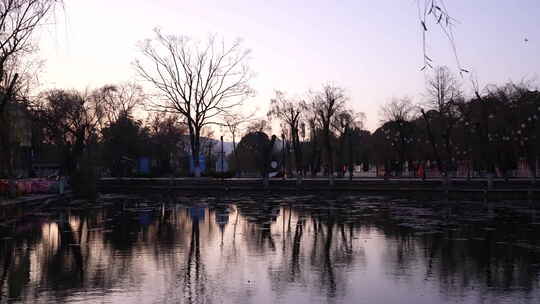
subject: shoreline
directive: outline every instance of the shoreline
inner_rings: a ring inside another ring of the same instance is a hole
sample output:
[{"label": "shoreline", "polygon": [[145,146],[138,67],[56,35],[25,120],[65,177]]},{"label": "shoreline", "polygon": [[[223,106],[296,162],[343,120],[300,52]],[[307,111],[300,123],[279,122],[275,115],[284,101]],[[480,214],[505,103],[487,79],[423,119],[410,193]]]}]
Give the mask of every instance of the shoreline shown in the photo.
[{"label": "shoreline", "polygon": [[540,183],[532,184],[529,179],[517,179],[506,182],[501,179],[494,180],[492,189],[488,189],[486,179],[476,179],[469,181],[464,179],[454,180],[446,188],[440,179],[433,179],[425,180],[408,178],[387,180],[376,178],[356,178],[352,180],[336,178],[334,185],[330,185],[327,179],[316,178],[304,179],[301,185],[296,185],[296,179],[270,179],[268,187],[264,187],[262,178],[240,178],[224,179],[202,178],[102,178],[98,183],[98,190],[104,193],[122,193],[194,191],[216,192],[261,192],[277,193],[282,192],[287,193],[294,192],[307,193],[330,192],[345,192],[387,195],[392,196],[417,197],[429,199],[438,198],[482,200],[540,200]]}]

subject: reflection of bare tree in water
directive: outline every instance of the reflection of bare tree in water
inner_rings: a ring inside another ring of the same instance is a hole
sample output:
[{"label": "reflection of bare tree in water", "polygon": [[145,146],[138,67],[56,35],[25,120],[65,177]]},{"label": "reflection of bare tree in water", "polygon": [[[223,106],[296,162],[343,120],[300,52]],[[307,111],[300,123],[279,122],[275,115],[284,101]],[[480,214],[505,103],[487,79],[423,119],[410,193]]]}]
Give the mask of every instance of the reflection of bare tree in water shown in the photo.
[{"label": "reflection of bare tree in water", "polygon": [[276,250],[276,245],[272,233],[272,223],[275,222],[280,211],[279,206],[264,201],[264,197],[256,204],[247,204],[243,205],[239,204],[237,206],[237,211],[247,220],[248,224],[246,228],[249,228],[255,234],[247,234],[255,236],[255,243],[257,250],[261,250],[264,251],[267,243],[272,251]]},{"label": "reflection of bare tree in water", "polygon": [[[342,296],[350,295],[350,273],[357,273],[355,269],[364,265],[365,236],[371,236],[371,230],[384,241],[368,243],[381,247],[385,273],[398,279],[402,276],[423,277],[439,285],[442,294],[467,295],[474,289],[487,294],[512,294],[518,286],[520,292],[537,294],[537,289],[540,258],[532,248],[521,248],[507,239],[509,235],[529,240],[531,244],[537,246],[540,241],[531,241],[539,233],[538,228],[530,227],[525,234],[510,223],[501,228],[495,224],[497,231],[485,230],[485,223],[451,229],[440,228],[445,234],[415,234],[386,218],[368,217],[341,204],[292,204],[281,207],[272,200],[252,200],[231,205],[218,202],[191,209],[192,203],[162,210],[159,220],[143,226],[134,215],[115,218],[114,211],[98,220],[92,212],[73,216],[73,210],[70,218],[51,223],[56,241],[47,241],[47,224],[39,225],[34,234],[26,233],[23,239],[0,242],[0,288],[2,301],[6,295],[28,301],[43,296],[43,290],[47,291],[49,301],[60,301],[80,291],[102,288],[104,294],[129,284],[142,289],[154,285],[138,273],[142,271],[154,271],[165,280],[163,296],[174,301],[192,303],[210,302],[215,295],[242,295],[247,303],[256,294],[237,284],[254,278],[252,274],[244,275],[245,268],[252,265],[267,267],[267,273],[255,274],[256,284],[269,278],[272,294],[288,295],[306,291],[326,297],[326,302],[339,301]],[[224,244],[219,246],[218,227],[221,223],[224,228]],[[105,224],[110,225],[106,233],[93,228]],[[250,250],[256,250],[256,259],[243,259],[251,254]],[[141,255],[145,256],[144,264],[137,261]],[[249,284],[255,291],[262,285]],[[204,256],[212,248],[218,251]],[[143,293],[160,293],[160,289]],[[352,265],[356,266],[351,272],[346,269]],[[29,268],[38,269],[34,275]],[[231,279],[224,283],[222,278]]]},{"label": "reflection of bare tree in water", "polygon": [[236,213],[234,226],[233,229],[233,247],[235,251],[236,249],[236,234],[237,228],[239,217],[239,211],[236,207],[235,209],[235,213]]},{"label": "reflection of bare tree in water", "polygon": [[320,286],[314,288],[325,292],[329,302],[334,300],[338,295],[343,294],[347,284],[347,273],[343,269],[353,264],[356,257],[363,255],[363,246],[359,243],[353,243],[356,228],[351,224],[347,226],[341,223],[347,220],[345,215],[322,206],[313,205],[306,208],[302,206],[296,207],[291,206],[283,207],[282,217],[280,221],[283,234],[282,248],[283,260],[279,266],[269,268],[269,273],[273,285],[272,289],[283,291],[291,287],[289,283],[294,282],[304,286]]},{"label": "reflection of bare tree in water", "polygon": [[[81,285],[81,288],[84,283],[84,265],[82,251],[81,246],[87,245],[82,243],[83,239],[83,233],[88,231],[82,228],[86,225],[86,217],[81,216],[77,235],[73,228],[69,223],[61,221],[57,222],[63,234],[62,236],[66,238],[66,241],[61,241],[61,248],[65,249],[70,250],[74,259],[76,268],[79,273],[79,277]],[[59,250],[58,252],[66,253],[65,251]],[[61,259],[61,254],[57,256]]]},{"label": "reflection of bare tree in water", "polygon": [[[60,239],[60,234],[63,230],[62,241],[58,243],[58,247],[52,255],[48,255],[52,245],[42,238],[42,228],[39,223],[35,226],[40,228],[33,231],[27,231],[25,234],[27,238],[18,242],[14,240],[6,243],[6,247],[2,250],[3,265],[0,280],[0,300],[3,296],[4,283],[7,281],[9,286],[7,298],[14,298],[18,299],[25,294],[25,289],[30,281],[31,269],[33,261],[30,256],[36,255],[40,271],[37,273],[41,275],[39,286],[49,286],[55,291],[66,290],[73,287],[77,288],[83,286],[84,276],[84,268],[82,254],[80,246],[72,246],[77,243],[76,239],[81,239],[82,235],[76,233],[66,221],[57,221],[58,229],[50,236],[54,239]],[[75,265],[75,271],[69,269],[70,261],[69,256],[73,256],[73,262]],[[39,246],[44,246],[43,251],[35,249]],[[20,248],[15,254],[14,248]]]},{"label": "reflection of bare tree in water", "polygon": [[189,252],[187,257],[186,268],[184,272],[184,296],[186,299],[187,303],[194,303],[205,302],[206,290],[206,278],[204,266],[201,260],[200,247],[200,242],[199,219],[196,217],[192,217],[192,224],[191,239],[189,247]]},{"label": "reflection of bare tree in water", "polygon": [[16,252],[18,253],[13,252],[14,256],[11,258],[17,261],[17,263],[11,262],[8,268],[9,270],[9,274],[7,278],[8,283],[8,298],[17,298],[21,296],[23,291],[23,287],[29,283],[30,279],[30,267],[31,263],[30,261],[31,249],[28,247],[22,250]]},{"label": "reflection of bare tree in water", "polygon": [[[458,294],[465,295],[472,289],[476,289],[488,299],[494,296],[507,295],[511,291],[519,290],[526,293],[531,293],[535,290],[540,269],[532,266],[540,264],[540,257],[527,248],[521,248],[512,244],[509,240],[500,238],[516,233],[515,228],[510,225],[500,225],[497,233],[483,223],[472,227],[465,227],[461,229],[448,229],[442,234],[427,234],[420,236],[414,236],[410,230],[407,234],[402,230],[384,226],[385,233],[388,238],[397,240],[397,242],[387,242],[388,247],[385,265],[389,266],[396,277],[416,275],[415,270],[425,273],[426,280],[433,279],[438,283],[441,290],[444,294]],[[424,252],[422,260],[419,252]]]},{"label": "reflection of bare tree in water", "polygon": [[[84,222],[84,218],[79,222],[78,233],[73,228],[65,218],[61,218],[56,221],[58,228],[58,235],[59,241],[57,250],[55,250],[51,256],[47,254],[42,256],[41,267],[41,282],[42,286],[49,286],[54,290],[66,290],[72,288],[78,288],[83,286],[85,277],[84,272],[84,264],[80,241],[82,238],[83,229],[81,227]],[[74,264],[74,268],[69,267]]]},{"label": "reflection of bare tree in water", "polygon": [[272,236],[271,229],[271,223],[269,222],[264,222],[260,225],[259,232],[258,241],[258,245],[261,249],[267,241],[270,246],[271,250],[275,250],[275,243]]},{"label": "reflection of bare tree in water", "polygon": [[352,242],[354,235],[354,228],[352,224],[347,225],[349,229],[349,233],[348,237],[347,234],[345,230],[345,224],[341,223],[340,225],[339,223],[340,232],[342,240],[342,250],[347,258],[351,258],[353,254],[353,242]]},{"label": "reflection of bare tree in water", "polygon": [[302,218],[298,220],[296,224],[294,238],[293,242],[293,246],[291,258],[292,262],[291,273],[292,280],[294,281],[296,274],[300,272],[300,265],[299,261],[300,253],[300,249],[304,226],[305,224],[305,220],[306,219]]},{"label": "reflection of bare tree in water", "polygon": [[311,264],[316,267],[322,264],[320,275],[320,283],[327,288],[327,295],[330,299],[336,297],[339,289],[345,288],[347,279],[345,278],[346,273],[340,268],[347,268],[355,262],[355,259],[364,256],[362,244],[357,244],[356,249],[353,240],[355,237],[355,228],[351,223],[348,228],[348,233],[344,222],[348,222],[348,216],[346,209],[334,208],[331,205],[329,209],[322,207],[313,214],[311,214],[313,230],[313,243],[311,255]]},{"label": "reflection of bare tree in water", "polygon": [[328,282],[328,294],[330,297],[334,297],[336,292],[336,285],[334,271],[331,256],[330,250],[332,245],[333,236],[334,222],[332,218],[327,224],[327,233],[326,238],[324,242],[324,250],[323,254],[324,258],[324,270],[322,274],[323,281]]},{"label": "reflection of bare tree in water", "polygon": [[273,212],[277,207],[270,204],[267,204],[263,201],[261,204],[263,209],[259,211],[260,213],[256,222],[259,226],[258,244],[259,248],[263,248],[265,243],[268,242],[269,246],[273,252],[276,248],[275,242],[272,236],[271,225],[276,219],[277,215]]},{"label": "reflection of bare tree in water", "polygon": [[26,286],[30,280],[31,256],[34,246],[42,240],[41,227],[41,223],[24,222],[10,227],[10,232],[15,233],[12,238],[7,238],[0,241],[0,301],[4,298],[17,298],[22,295]]},{"label": "reflection of bare tree in water", "polygon": [[[95,225],[103,225],[97,219],[98,215],[94,214],[90,216],[83,212],[79,215],[63,216],[54,221],[46,222],[32,219],[18,226],[23,226],[23,232],[8,242],[3,242],[0,254],[0,291],[7,285],[7,297],[31,301],[32,297],[40,296],[27,284],[32,283],[45,290],[50,290],[58,302],[70,295],[71,291],[82,287],[93,288],[100,287],[107,289],[114,285],[117,278],[131,268],[120,260],[115,260],[115,263],[103,263],[108,266],[108,271],[97,271],[95,264],[100,257],[113,259],[113,252],[109,250],[105,252],[106,246],[94,257],[92,253],[98,252],[98,248],[89,245],[89,220]],[[97,244],[103,244],[104,240],[100,232],[96,232],[93,237],[98,238]],[[35,272],[32,276],[31,267]],[[38,281],[31,282],[33,278]],[[0,298],[5,295],[0,293]]]},{"label": "reflection of bare tree in water", "polygon": [[426,280],[432,277],[433,276],[433,272],[434,264],[435,263],[437,258],[435,253],[437,252],[440,246],[440,239],[436,238],[433,242],[426,243],[426,250],[425,255],[427,259],[426,272],[425,278]]}]

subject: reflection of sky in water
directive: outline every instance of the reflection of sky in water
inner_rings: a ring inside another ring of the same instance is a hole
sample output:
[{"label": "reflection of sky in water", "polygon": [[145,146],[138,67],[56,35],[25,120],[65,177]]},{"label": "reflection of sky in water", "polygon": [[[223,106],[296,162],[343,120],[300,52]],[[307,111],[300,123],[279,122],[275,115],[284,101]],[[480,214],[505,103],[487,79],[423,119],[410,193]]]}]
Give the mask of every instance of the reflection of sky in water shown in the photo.
[{"label": "reflection of sky in water", "polygon": [[2,282],[0,303],[11,302],[7,296],[26,302],[143,303],[196,303],[207,302],[230,303],[312,303],[316,302],[363,303],[532,303],[539,299],[538,252],[515,249],[493,250],[494,244],[479,240],[451,241],[446,237],[433,235],[418,236],[372,218],[357,216],[350,208],[301,205],[290,207],[271,204],[265,207],[241,203],[236,204],[215,204],[186,207],[179,205],[162,205],[153,215],[123,212],[120,207],[94,211],[89,214],[76,211],[25,229],[27,237],[1,241]]}]

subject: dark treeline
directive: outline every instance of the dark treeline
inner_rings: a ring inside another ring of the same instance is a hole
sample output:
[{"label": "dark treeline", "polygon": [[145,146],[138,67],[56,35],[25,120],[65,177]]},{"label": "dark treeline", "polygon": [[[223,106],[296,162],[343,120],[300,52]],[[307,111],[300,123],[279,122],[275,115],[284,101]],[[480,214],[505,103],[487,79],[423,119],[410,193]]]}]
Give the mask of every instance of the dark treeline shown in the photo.
[{"label": "dark treeline", "polygon": [[473,175],[499,176],[507,178],[516,175],[520,160],[528,170],[528,176],[536,179],[539,150],[537,137],[540,131],[537,122],[540,111],[540,92],[530,89],[527,85],[510,83],[500,86],[488,86],[482,93],[475,87],[474,97],[466,98],[460,89],[459,83],[446,67],[440,67],[435,69],[427,84],[427,103],[414,107],[406,100],[393,101],[383,107],[383,125],[373,133],[373,137],[376,154],[375,162],[386,164],[386,168],[401,172],[405,162],[414,166],[416,174],[425,172],[427,162],[443,176],[451,177],[457,175],[465,176],[469,178]]},{"label": "dark treeline", "polygon": [[137,171],[141,156],[153,160],[147,165],[154,175],[170,174],[181,168],[185,168],[187,160],[184,158],[186,127],[175,114],[150,113],[145,121],[135,118],[134,112],[139,110],[145,97],[140,86],[130,83],[120,85],[106,86],[90,92],[56,89],[43,92],[36,98],[16,102],[17,108],[5,116],[15,120],[9,133],[19,137],[8,145],[3,146],[5,161],[0,162],[0,176],[32,177],[52,174],[69,177],[75,186],[80,185],[88,187],[97,176],[131,176]]},{"label": "dark treeline", "polygon": [[[310,93],[308,101],[286,97],[284,93],[278,91],[272,100],[269,116],[279,119],[284,141],[284,153],[276,152],[275,159],[283,161],[283,167],[287,175],[353,176],[354,172],[369,171],[374,165],[377,175],[425,177],[428,171],[435,176],[450,178],[456,176],[471,178],[475,176],[500,177],[508,178],[516,176],[536,178],[539,153],[539,126],[537,122],[540,115],[540,92],[529,88],[526,84],[509,83],[501,86],[488,86],[481,93],[477,88],[471,98],[465,97],[459,82],[446,67],[436,67],[427,81],[426,102],[415,104],[408,98],[395,99],[380,107],[381,126],[372,133],[362,128],[364,115],[351,110],[342,89],[326,85],[321,92]],[[248,145],[249,134],[240,141],[238,152],[241,160],[248,159],[249,150],[243,147]],[[249,171],[250,162],[241,161],[237,169]]]},{"label": "dark treeline", "polygon": [[[343,89],[327,84],[318,92],[312,92],[304,99],[290,97],[279,91],[272,100],[267,120],[237,119],[229,128],[234,127],[235,137],[244,134],[227,158],[230,174],[250,173],[263,174],[271,170],[270,163],[275,161],[278,173],[297,177],[300,183],[303,176],[327,176],[332,183],[334,177],[352,177],[358,172],[376,169],[378,175],[423,177],[429,169],[443,177],[462,176],[489,176],[512,177],[520,164],[525,164],[529,171],[527,175],[535,179],[539,150],[537,137],[539,133],[537,121],[540,114],[540,93],[525,86],[510,83],[502,86],[492,86],[470,98],[465,98],[447,68],[436,68],[428,83],[428,102],[416,106],[407,98],[393,100],[381,107],[381,126],[372,133],[363,128],[364,114],[353,111]],[[16,172],[28,177],[37,174],[32,164],[49,161],[59,163],[60,175],[69,176],[76,183],[88,185],[86,178],[101,176],[185,176],[190,175],[190,151],[189,130],[183,118],[174,113],[152,112],[143,120],[138,118],[148,100],[140,85],[132,82],[118,85],[110,85],[90,91],[83,91],[57,89],[46,91],[33,98],[23,97],[14,102],[12,135],[16,136],[11,145],[3,146],[3,157],[10,156],[10,161],[2,161],[1,172],[4,177]],[[208,128],[202,130],[200,149],[207,161],[206,174],[216,169],[216,161],[221,153],[219,142],[211,139],[213,132]],[[271,137],[271,122],[280,122],[281,133]],[[148,170],[141,174],[141,158],[147,159]]]}]

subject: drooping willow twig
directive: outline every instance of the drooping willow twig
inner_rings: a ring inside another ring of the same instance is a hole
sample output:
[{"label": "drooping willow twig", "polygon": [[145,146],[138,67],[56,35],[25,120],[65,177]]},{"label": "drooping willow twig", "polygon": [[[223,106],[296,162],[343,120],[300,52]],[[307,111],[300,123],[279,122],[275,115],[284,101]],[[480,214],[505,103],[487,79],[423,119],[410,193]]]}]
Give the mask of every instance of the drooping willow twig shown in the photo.
[{"label": "drooping willow twig", "polygon": [[459,59],[453,30],[453,26],[457,23],[457,20],[450,16],[443,0],[417,0],[418,10],[418,17],[420,21],[422,33],[423,66],[420,71],[424,71],[427,67],[432,68],[433,60],[428,56],[426,46],[427,37],[426,37],[428,30],[432,26],[439,27],[450,43],[458,69],[461,75],[464,73],[468,73],[469,71],[463,68]]}]

